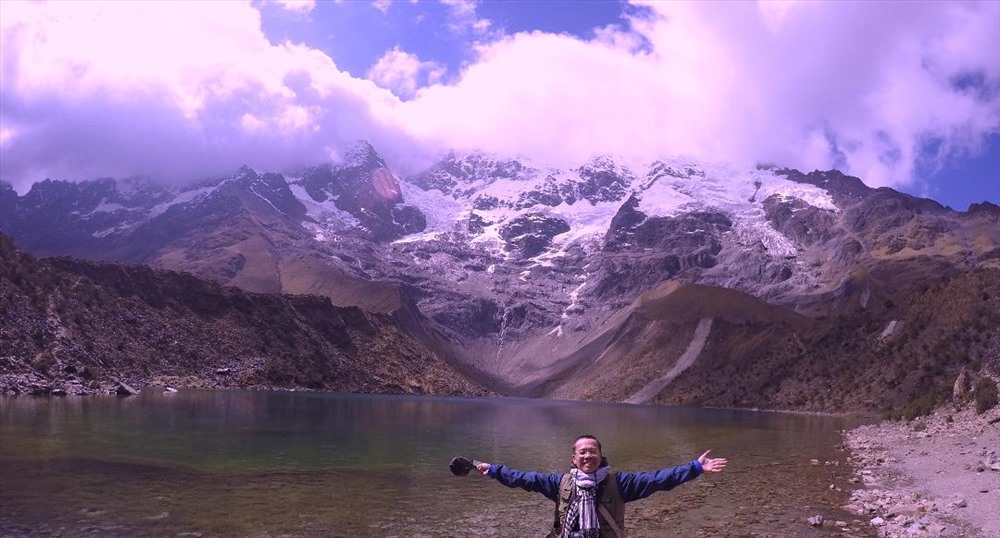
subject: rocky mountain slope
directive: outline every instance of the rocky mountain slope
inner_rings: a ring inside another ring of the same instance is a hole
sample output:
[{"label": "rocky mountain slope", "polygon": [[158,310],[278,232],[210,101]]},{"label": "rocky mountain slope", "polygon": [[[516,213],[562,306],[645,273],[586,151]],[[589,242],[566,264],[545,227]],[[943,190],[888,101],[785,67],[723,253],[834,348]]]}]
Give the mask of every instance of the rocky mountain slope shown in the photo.
[{"label": "rocky mountain slope", "polygon": [[[493,155],[450,153],[424,172],[401,178],[370,144],[361,143],[344,160],[285,175],[241,169],[231,178],[171,189],[140,181],[39,182],[24,196],[0,187],[0,227],[30,252],[141,263],[185,272],[252,291],[323,295],[335,304],[387,315],[398,328],[471,378],[503,393],[553,397],[814,409],[873,409],[897,406],[955,373],[957,365],[988,359],[997,347],[996,294],[968,303],[954,318],[987,327],[978,333],[922,317],[920,304],[946,302],[945,292],[974,297],[976,286],[992,290],[1000,264],[1000,207],[984,202],[961,212],[887,189],[873,189],[836,171],[806,173],[766,166],[751,169],[669,160],[635,166],[601,156],[572,169],[556,170]],[[861,391],[842,387],[863,372],[883,383]],[[708,371],[722,371],[729,377],[706,386],[697,380]],[[895,372],[927,364],[934,375]],[[899,379],[878,377],[890,368]]]},{"label": "rocky mountain slope", "polygon": [[334,307],[328,298],[255,293],[218,285],[186,274],[137,266],[87,262],[64,258],[41,260],[19,251],[7,237],[0,233],[0,393],[81,394],[116,391],[120,383],[137,387],[153,384],[175,386],[284,388],[396,393],[485,395],[490,392],[462,375],[398,329],[386,316],[365,312],[355,307]]}]

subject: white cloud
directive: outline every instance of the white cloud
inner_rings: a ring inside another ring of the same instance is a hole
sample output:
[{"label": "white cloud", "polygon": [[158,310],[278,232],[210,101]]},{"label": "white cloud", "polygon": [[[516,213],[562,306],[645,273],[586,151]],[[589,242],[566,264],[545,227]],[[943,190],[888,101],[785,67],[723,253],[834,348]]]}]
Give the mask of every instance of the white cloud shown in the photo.
[{"label": "white cloud", "polygon": [[474,17],[476,16],[477,2],[474,0],[440,0],[442,4],[448,6],[456,16],[465,18]]},{"label": "white cloud", "polygon": [[485,35],[493,25],[491,20],[483,18],[479,18],[477,12],[478,2],[475,0],[440,0],[442,4],[448,7],[451,15],[451,19],[448,26],[453,33],[458,34],[472,33],[474,35]]},{"label": "white cloud", "polygon": [[[558,161],[572,161],[595,152],[653,156],[669,154],[747,162],[770,161],[807,170],[837,167],[860,176],[869,184],[898,186],[911,183],[927,142],[933,140],[956,151],[967,150],[989,133],[1000,132],[1000,3],[883,3],[791,2],[760,9],[771,4],[654,2],[647,5],[655,16],[633,20],[634,32],[626,34],[614,27],[604,29],[590,43],[564,34],[522,33],[482,47],[481,61],[468,67],[454,85],[429,87],[401,108],[408,129],[447,145],[483,146]],[[980,72],[985,83],[979,93],[955,88],[955,77]]]},{"label": "white cloud", "polygon": [[300,45],[268,43],[260,29],[260,13],[249,4],[233,2],[197,3],[117,2],[23,3],[0,3],[0,63],[2,67],[0,177],[20,187],[47,177],[70,179],[104,176],[142,175],[181,180],[229,173],[242,164],[269,169],[324,161],[337,145],[360,137],[385,146],[402,143],[400,132],[387,121],[397,98],[370,82],[339,71],[327,55]]},{"label": "white cloud", "polygon": [[372,0],[372,6],[383,14],[387,14],[390,7],[392,3],[392,0]]},{"label": "white cloud", "polygon": [[367,73],[366,77],[385,89],[389,89],[402,98],[409,98],[415,95],[418,88],[422,86],[422,80],[426,79],[431,84],[438,82],[443,76],[446,70],[443,65],[433,62],[423,62],[414,54],[403,51],[397,46],[383,55]]},{"label": "white cloud", "polygon": [[316,0],[271,0],[275,3],[287,10],[296,13],[304,14],[310,12],[316,7]]},{"label": "white cloud", "polygon": [[[525,154],[556,164],[571,163],[595,153],[615,153],[638,158],[681,154],[708,160],[769,161],[806,170],[838,167],[872,184],[900,186],[913,182],[916,169],[976,150],[985,135],[1000,131],[1000,3],[941,2],[649,3],[627,32],[617,25],[601,28],[592,41],[540,32],[518,34],[478,44],[478,56],[453,83],[442,84],[444,67],[396,48],[380,58],[363,81],[339,70],[326,54],[302,45],[268,43],[254,4],[231,2],[92,2],[26,3],[0,1],[0,178],[21,185],[46,177],[76,178],[134,174],[180,178],[230,173],[242,163],[266,169],[322,161],[344,140],[368,138],[390,159],[426,144]],[[487,38],[490,26],[476,14],[475,2],[449,2],[451,14],[476,41]],[[932,142],[937,153],[923,151]]]}]

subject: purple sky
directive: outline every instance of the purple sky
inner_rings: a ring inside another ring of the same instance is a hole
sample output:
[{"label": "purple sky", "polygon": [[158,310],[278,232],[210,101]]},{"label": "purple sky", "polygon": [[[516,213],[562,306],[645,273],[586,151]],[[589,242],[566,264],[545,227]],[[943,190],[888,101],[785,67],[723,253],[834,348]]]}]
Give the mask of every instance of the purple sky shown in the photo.
[{"label": "purple sky", "polygon": [[838,168],[874,186],[889,186],[964,210],[972,201],[1000,201],[1000,2],[913,1],[652,2],[385,1],[21,2],[4,0],[0,5],[0,177],[22,192],[36,180],[140,175],[178,181],[228,175],[244,163],[262,170],[279,170],[336,158],[353,139],[369,139],[398,172],[420,167],[444,148],[477,149],[530,157],[545,165],[577,164],[595,154],[611,154],[633,161],[672,156],[739,163],[771,162],[804,170]]}]

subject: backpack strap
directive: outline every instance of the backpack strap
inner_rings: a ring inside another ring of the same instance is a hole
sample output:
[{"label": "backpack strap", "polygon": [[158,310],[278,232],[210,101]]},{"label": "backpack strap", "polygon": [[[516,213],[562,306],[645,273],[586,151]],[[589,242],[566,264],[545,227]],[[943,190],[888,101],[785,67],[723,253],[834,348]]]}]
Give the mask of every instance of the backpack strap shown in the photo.
[{"label": "backpack strap", "polygon": [[598,509],[603,517],[605,521],[611,528],[611,529],[615,534],[617,538],[624,538],[625,536],[622,530],[618,526],[614,519],[606,507],[602,504],[598,503]]}]

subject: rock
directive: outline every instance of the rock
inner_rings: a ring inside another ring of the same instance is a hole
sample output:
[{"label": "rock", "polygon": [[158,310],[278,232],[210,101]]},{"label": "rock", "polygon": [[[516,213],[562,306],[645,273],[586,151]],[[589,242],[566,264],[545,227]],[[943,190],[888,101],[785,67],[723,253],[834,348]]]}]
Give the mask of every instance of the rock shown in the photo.
[{"label": "rock", "polygon": [[917,516],[922,510],[917,504],[898,504],[891,507],[887,512],[888,516],[900,515],[907,516]]},{"label": "rock", "polygon": [[219,368],[215,370],[215,373],[221,375],[227,375],[231,373],[232,372],[231,368]]},{"label": "rock", "polygon": [[870,525],[876,527],[880,527],[885,525],[886,523],[884,519],[880,517],[875,517],[870,520]]},{"label": "rock", "polygon": [[953,387],[953,399],[957,402],[964,402],[969,395],[971,388],[971,378],[964,365],[961,369]]},{"label": "rock", "polygon": [[967,501],[963,498],[958,498],[952,502],[951,501],[950,506],[956,508],[963,508],[967,507]]},{"label": "rock", "polygon": [[840,520],[838,520],[834,522],[834,526],[838,528],[848,527],[847,526],[848,524],[844,521]]},{"label": "rock", "polygon": [[175,393],[179,392],[175,388],[167,386],[167,387],[164,388],[164,394],[168,394]]},{"label": "rock", "polygon": [[823,516],[819,515],[815,515],[807,519],[807,523],[811,526],[816,527],[822,527],[824,520]]},{"label": "rock", "polygon": [[135,389],[128,385],[124,383],[119,381],[116,388],[115,393],[119,396],[127,397],[128,396],[139,395],[140,391]]},{"label": "rock", "polygon": [[934,536],[941,536],[946,530],[948,528],[941,524],[928,524],[925,530],[931,535]]},{"label": "rock", "polygon": [[67,395],[67,391],[65,389],[61,388],[54,388],[50,391],[50,395],[55,396],[65,396]]}]

